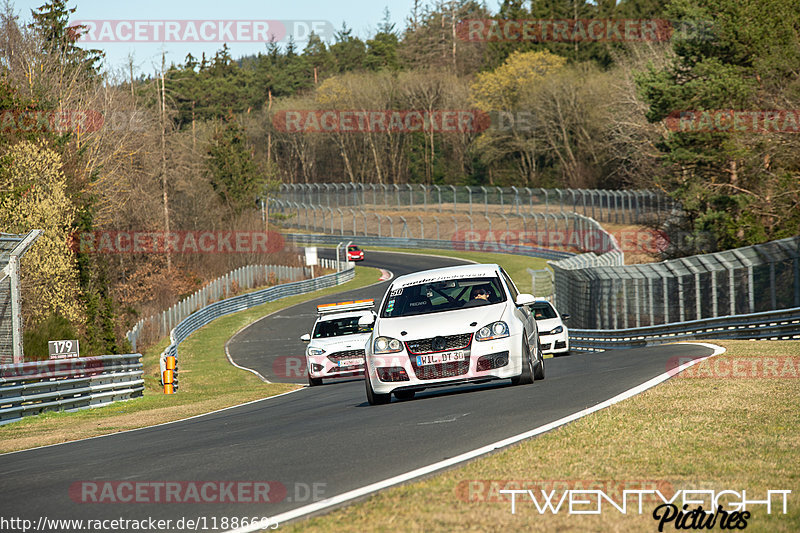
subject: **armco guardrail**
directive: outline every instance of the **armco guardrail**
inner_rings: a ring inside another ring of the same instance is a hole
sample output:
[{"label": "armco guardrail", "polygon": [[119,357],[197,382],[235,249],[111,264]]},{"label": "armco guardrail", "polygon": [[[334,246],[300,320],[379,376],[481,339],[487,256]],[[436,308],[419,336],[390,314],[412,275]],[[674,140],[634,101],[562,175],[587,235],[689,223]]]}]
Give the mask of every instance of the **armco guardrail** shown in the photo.
[{"label": "armco guardrail", "polygon": [[737,339],[796,340],[800,339],[800,307],[743,315],[736,315],[645,327],[619,330],[601,330],[569,329],[571,350],[590,351],[645,346],[692,339]]},{"label": "armco guardrail", "polygon": [[562,259],[576,255],[570,252],[517,245],[506,247],[498,244],[496,248],[480,247],[473,242],[428,239],[404,238],[369,236],[343,237],[335,235],[302,234],[284,233],[284,238],[293,242],[298,245],[318,244],[323,245],[335,245],[346,239],[351,240],[361,246],[378,246],[417,249],[431,249],[490,252],[503,253],[550,259]]},{"label": "armco guardrail", "polygon": [[[342,284],[353,279],[355,275],[355,270],[352,263],[343,263],[347,265],[346,270],[311,279],[294,282],[275,286],[215,302],[191,314],[170,331],[170,344],[160,356],[160,376],[166,368],[166,357],[171,356],[178,358],[178,346],[193,332],[219,317],[283,298],[313,291]],[[174,371],[175,379],[175,389],[177,389],[178,371]]]},{"label": "armco guardrail", "polygon": [[98,406],[117,401],[142,396],[144,388],[141,354],[126,354],[21,363],[0,366],[0,425],[18,420],[25,416],[38,414],[45,411],[62,410],[68,411]]}]

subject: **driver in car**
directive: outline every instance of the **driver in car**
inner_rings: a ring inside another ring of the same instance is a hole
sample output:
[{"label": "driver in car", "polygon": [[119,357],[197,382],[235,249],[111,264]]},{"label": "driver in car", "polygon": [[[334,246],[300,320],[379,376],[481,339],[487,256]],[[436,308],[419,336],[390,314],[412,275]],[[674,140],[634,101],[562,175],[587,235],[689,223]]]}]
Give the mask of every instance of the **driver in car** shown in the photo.
[{"label": "driver in car", "polygon": [[488,290],[483,286],[475,286],[471,291],[470,300],[475,301],[473,300],[478,300],[489,301],[490,294]]}]

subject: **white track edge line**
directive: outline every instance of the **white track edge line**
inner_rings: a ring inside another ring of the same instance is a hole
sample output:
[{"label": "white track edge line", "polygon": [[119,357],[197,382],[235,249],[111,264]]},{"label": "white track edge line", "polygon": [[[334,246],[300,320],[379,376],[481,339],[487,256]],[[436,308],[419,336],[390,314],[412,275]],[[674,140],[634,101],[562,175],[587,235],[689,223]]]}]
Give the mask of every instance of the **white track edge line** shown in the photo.
[{"label": "white track edge line", "polygon": [[[636,395],[659,384],[682,371],[709,358],[725,352],[726,348],[709,343],[699,342],[681,342],[675,344],[686,344],[699,345],[714,350],[711,355],[690,360],[676,368],[663,373],[645,382],[600,403],[529,431],[496,442],[439,462],[423,467],[317,502],[271,517],[271,524],[282,523],[356,499],[377,491],[408,481],[477,457],[543,433],[598,411]],[[225,533],[249,533],[264,529],[259,525],[229,530]]]}]

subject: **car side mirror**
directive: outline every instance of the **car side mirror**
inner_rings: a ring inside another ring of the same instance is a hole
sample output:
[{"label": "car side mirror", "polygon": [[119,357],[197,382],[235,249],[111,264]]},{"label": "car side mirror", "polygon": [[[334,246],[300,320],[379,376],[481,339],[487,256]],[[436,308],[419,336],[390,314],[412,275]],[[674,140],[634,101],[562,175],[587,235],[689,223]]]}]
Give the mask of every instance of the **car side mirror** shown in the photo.
[{"label": "car side mirror", "polygon": [[565,321],[569,319],[571,314],[565,313],[561,315],[562,320]]},{"label": "car side mirror", "polygon": [[375,316],[372,314],[368,315],[365,315],[360,317],[358,321],[358,325],[362,327],[366,327],[371,326],[374,324],[375,320]]},{"label": "car side mirror", "polygon": [[517,306],[530,305],[535,302],[535,298],[533,295],[525,293],[520,293],[517,297],[515,302]]},{"label": "car side mirror", "polygon": [[311,338],[310,334],[306,333],[307,334],[303,334],[300,338],[300,340],[306,342],[310,342]]}]

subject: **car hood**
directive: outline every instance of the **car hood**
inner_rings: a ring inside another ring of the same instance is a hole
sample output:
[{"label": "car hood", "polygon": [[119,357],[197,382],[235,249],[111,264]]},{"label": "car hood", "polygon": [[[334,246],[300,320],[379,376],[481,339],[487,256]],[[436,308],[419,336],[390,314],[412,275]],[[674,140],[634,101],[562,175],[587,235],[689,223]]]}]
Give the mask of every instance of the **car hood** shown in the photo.
[{"label": "car hood", "polygon": [[536,321],[539,332],[548,332],[562,324],[561,319],[557,318],[551,319],[545,319]]},{"label": "car hood", "polygon": [[311,343],[312,346],[317,347],[324,348],[327,352],[354,349],[363,349],[370,336],[370,333],[359,333],[361,334],[348,335],[340,337],[313,339]]},{"label": "car hood", "polygon": [[[487,324],[503,319],[507,303],[499,303],[480,307],[405,317],[391,318],[381,318],[376,326],[376,336],[386,336],[396,338],[404,341],[474,332]],[[401,332],[407,332],[403,336]],[[474,322],[474,326],[470,325]]]}]

